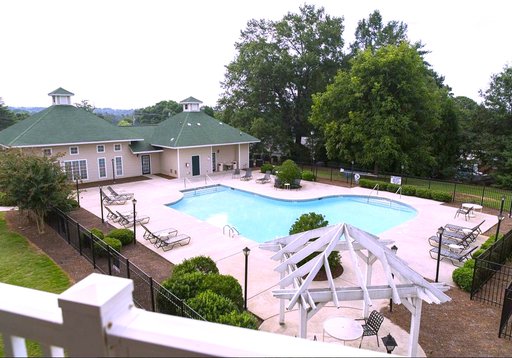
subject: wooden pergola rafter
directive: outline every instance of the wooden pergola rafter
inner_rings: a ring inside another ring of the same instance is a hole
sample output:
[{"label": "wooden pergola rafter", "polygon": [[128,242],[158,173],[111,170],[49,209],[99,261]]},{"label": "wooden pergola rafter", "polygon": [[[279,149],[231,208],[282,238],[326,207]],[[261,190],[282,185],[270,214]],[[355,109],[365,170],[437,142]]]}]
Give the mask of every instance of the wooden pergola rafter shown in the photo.
[{"label": "wooden pergola rafter", "polygon": [[[367,318],[374,299],[392,299],[397,304],[403,304],[411,313],[411,325],[409,345],[409,355],[416,356],[417,352],[422,302],[439,304],[452,300],[444,293],[449,287],[443,283],[435,284],[430,283],[398,257],[385,245],[392,245],[392,241],[382,241],[376,236],[348,224],[337,224],[273,240],[260,245],[260,248],[276,252],[271,258],[280,262],[274,269],[280,273],[279,289],[273,292],[274,297],[280,299],[280,325],[285,323],[285,309],[291,310],[298,304],[300,313],[299,336],[305,338],[307,334],[307,321],[317,313],[326,303],[332,302],[339,308],[341,301],[363,300],[363,316]],[[347,251],[359,285],[352,287],[337,287],[328,264],[328,256],[334,251]],[[373,265],[378,261],[382,264],[387,285],[371,285]],[[312,281],[323,266],[325,270],[327,279],[327,288],[310,288]],[[298,263],[314,253],[318,254],[299,267]]]}]

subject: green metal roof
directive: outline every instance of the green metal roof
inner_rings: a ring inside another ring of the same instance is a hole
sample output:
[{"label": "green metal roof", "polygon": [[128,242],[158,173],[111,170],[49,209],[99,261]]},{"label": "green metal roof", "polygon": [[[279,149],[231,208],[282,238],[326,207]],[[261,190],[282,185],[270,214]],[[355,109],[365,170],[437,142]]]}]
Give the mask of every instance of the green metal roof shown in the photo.
[{"label": "green metal roof", "polygon": [[172,148],[227,144],[259,142],[259,139],[252,136],[224,123],[219,121],[203,112],[181,112],[159,124],[151,139],[151,144],[155,146],[171,147]]},{"label": "green metal roof", "polygon": [[180,102],[179,103],[179,104],[196,103],[203,103],[203,102],[193,97],[189,97],[185,99]]},{"label": "green metal roof", "polygon": [[112,124],[85,110],[69,105],[55,105],[33,115],[26,119],[16,123],[0,132],[0,144],[10,147],[26,147],[58,144],[79,143],[100,142],[120,140],[141,140],[142,138],[132,131],[125,130]]},{"label": "green metal roof", "polygon": [[130,146],[131,150],[133,154],[152,152],[161,152],[163,148],[152,146],[150,140],[152,137],[154,132],[159,127],[156,125],[147,125],[149,126],[125,127],[120,127],[126,130],[130,130],[131,132],[136,134],[140,138],[144,138],[144,141],[131,142]]},{"label": "green metal roof", "polygon": [[59,88],[49,93],[48,95],[59,95],[72,96],[75,94],[66,90],[61,87],[59,87]]}]

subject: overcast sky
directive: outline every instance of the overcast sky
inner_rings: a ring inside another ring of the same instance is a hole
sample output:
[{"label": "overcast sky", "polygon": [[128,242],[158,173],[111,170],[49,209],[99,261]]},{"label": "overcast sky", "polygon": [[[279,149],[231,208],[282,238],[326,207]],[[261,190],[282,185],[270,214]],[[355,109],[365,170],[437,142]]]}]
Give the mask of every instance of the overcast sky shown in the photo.
[{"label": "overcast sky", "polygon": [[[49,106],[51,101],[47,94],[60,86],[74,93],[73,103],[86,99],[95,106],[125,109],[148,107],[162,100],[180,101],[190,96],[200,99],[204,105],[215,106],[222,91],[219,83],[224,79],[225,67],[235,56],[234,45],[250,19],[280,20],[287,12],[297,13],[304,1],[286,0],[182,0],[146,0],[142,1],[118,0],[57,1],[51,0],[1,0],[0,5],[0,35],[2,50],[0,57],[0,96],[7,106]],[[408,25],[408,36],[411,41],[421,41],[431,53],[425,58],[453,89],[454,96],[466,96],[480,102],[479,91],[487,89],[492,74],[500,73],[505,65],[512,65],[512,0],[429,1],[399,0],[310,0],[305,3],[325,8],[327,14],[345,19],[344,43],[352,42],[357,22],[368,17],[375,9],[380,10],[384,23],[393,20],[402,21]]]}]

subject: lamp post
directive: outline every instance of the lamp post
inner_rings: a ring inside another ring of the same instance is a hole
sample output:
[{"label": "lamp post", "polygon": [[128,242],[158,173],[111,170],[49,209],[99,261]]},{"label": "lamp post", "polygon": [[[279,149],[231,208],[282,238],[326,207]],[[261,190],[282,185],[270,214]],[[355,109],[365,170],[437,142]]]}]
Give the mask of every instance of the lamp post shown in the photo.
[{"label": "lamp post", "polygon": [[[391,251],[396,255],[398,248],[396,245],[394,245],[391,247]],[[394,299],[390,298],[390,312],[392,312],[393,306],[393,300]],[[394,274],[392,274],[392,278],[394,279]]]},{"label": "lamp post", "polygon": [[388,333],[388,335],[384,337],[381,338],[382,341],[385,347],[388,354],[391,354],[392,352],[398,345],[396,341],[393,336],[392,337],[390,333]]},{"label": "lamp post", "polygon": [[101,214],[101,218],[102,224],[104,224],[104,220],[103,207],[103,193],[101,185],[99,188],[100,194],[100,202]]},{"label": "lamp post", "polygon": [[134,246],[136,243],[136,205],[137,201],[135,198],[132,200],[133,206],[133,222],[134,240]]},{"label": "lamp post", "polygon": [[248,257],[250,253],[250,249],[247,247],[246,246],[243,250],[243,253],[245,257],[245,272],[244,291],[244,309],[247,310],[247,291],[248,271]]},{"label": "lamp post", "polygon": [[438,280],[439,272],[439,268],[441,257],[441,256],[442,236],[444,231],[444,227],[440,227],[437,232],[438,236],[439,234],[438,253],[437,257],[436,276],[435,281],[437,284]]},{"label": "lamp post", "polygon": [[[505,198],[506,197],[502,196],[501,201],[500,211],[498,216],[498,220],[496,233],[495,238],[495,242],[498,241],[499,237],[499,233],[501,222],[504,218],[503,211],[504,206]],[[500,261],[502,261],[503,253],[504,246],[502,241],[502,243],[500,257]]]},{"label": "lamp post", "polygon": [[77,176],[75,176],[76,187],[77,199],[78,207],[80,207],[80,201],[79,184],[79,177]]},{"label": "lamp post", "polygon": [[352,160],[351,163],[351,178],[350,187],[352,187],[352,183],[354,175],[354,160]]},{"label": "lamp post", "polygon": [[114,158],[111,159],[112,166],[113,180],[114,185],[115,183],[115,167]]}]

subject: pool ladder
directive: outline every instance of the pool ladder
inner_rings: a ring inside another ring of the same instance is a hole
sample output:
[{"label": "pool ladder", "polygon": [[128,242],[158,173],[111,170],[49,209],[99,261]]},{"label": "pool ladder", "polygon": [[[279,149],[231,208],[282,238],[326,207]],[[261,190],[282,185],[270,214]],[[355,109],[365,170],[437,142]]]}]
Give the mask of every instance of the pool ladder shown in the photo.
[{"label": "pool ladder", "polygon": [[233,226],[231,226],[228,224],[226,224],[223,228],[223,233],[225,236],[226,228],[228,229],[228,233],[229,237],[235,237],[235,236],[240,234],[238,230]]}]

